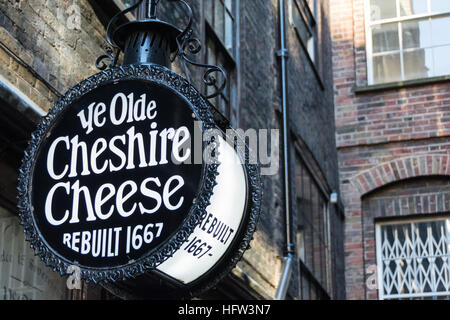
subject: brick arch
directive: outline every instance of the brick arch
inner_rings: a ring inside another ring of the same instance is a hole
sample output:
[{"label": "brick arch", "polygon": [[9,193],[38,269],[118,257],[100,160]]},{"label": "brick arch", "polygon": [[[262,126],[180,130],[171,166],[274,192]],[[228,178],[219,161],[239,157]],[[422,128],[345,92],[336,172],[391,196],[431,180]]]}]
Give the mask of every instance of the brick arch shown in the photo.
[{"label": "brick arch", "polygon": [[405,157],[382,163],[368,170],[362,172],[354,176],[351,180],[352,185],[358,190],[361,197],[368,193],[385,185],[398,181],[410,178],[419,177],[440,175],[443,176],[450,176],[450,155],[436,154],[427,154],[408,157]]}]

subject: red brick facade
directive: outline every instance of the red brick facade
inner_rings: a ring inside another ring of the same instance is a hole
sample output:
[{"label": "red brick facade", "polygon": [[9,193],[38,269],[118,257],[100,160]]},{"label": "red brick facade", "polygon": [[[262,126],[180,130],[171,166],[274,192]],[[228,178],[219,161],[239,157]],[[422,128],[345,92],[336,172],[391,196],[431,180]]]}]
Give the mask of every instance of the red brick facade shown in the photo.
[{"label": "red brick facade", "polygon": [[[335,99],[336,135],[340,172],[340,189],[346,212],[345,245],[346,259],[346,290],[348,299],[377,299],[377,291],[367,287],[366,282],[370,274],[366,272],[367,268],[376,262],[374,227],[374,220],[381,214],[372,212],[369,205],[365,205],[365,196],[371,193],[386,189],[388,185],[397,184],[419,177],[432,182],[435,176],[448,181],[450,174],[450,82],[413,84],[415,86],[400,86],[385,88],[367,86],[367,72],[364,0],[335,0],[331,2],[331,27],[333,47],[333,64]],[[430,188],[425,184],[423,188],[398,197],[397,211],[389,215],[407,215],[450,212],[450,195],[436,187],[432,193],[426,191]]]}]

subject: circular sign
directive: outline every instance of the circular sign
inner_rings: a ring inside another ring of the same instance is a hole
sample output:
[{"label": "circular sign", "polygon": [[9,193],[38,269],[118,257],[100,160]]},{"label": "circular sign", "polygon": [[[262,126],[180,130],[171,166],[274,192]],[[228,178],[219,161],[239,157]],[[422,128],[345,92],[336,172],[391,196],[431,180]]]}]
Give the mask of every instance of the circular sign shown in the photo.
[{"label": "circular sign", "polygon": [[[134,277],[156,267],[172,256],[189,237],[197,226],[207,215],[206,211],[215,183],[218,164],[207,165],[193,161],[196,130],[201,132],[214,127],[214,121],[206,103],[192,86],[180,76],[164,68],[153,66],[122,67],[104,71],[80,83],[61,98],[43,120],[34,134],[25,156],[19,179],[19,206],[21,219],[32,245],[45,263],[63,274],[70,265],[80,266],[82,278],[93,281],[122,279]],[[208,145],[217,147],[217,142],[200,139],[201,152]]]}]

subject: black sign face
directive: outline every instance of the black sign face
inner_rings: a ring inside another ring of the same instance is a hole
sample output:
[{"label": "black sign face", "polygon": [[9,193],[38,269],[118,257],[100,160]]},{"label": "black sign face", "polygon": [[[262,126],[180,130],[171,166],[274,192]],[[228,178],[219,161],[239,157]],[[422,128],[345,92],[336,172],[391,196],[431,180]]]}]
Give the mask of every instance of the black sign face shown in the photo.
[{"label": "black sign face", "polygon": [[79,83],[58,100],[38,125],[25,152],[18,183],[18,206],[20,219],[29,242],[44,263],[63,275],[74,266],[80,267],[80,278],[91,281],[113,281],[136,277],[155,268],[173,255],[189,237],[205,215],[214,188],[218,164],[207,165],[195,159],[194,150],[214,152],[218,145],[211,136],[202,141],[203,133],[216,126],[209,106],[195,88],[181,76],[157,65],[140,65],[115,68],[103,71]]},{"label": "black sign face", "polygon": [[[173,294],[184,296],[205,290],[224,277],[241,258],[251,239],[259,216],[261,190],[257,165],[239,164],[239,155],[222,139],[210,135],[209,129],[218,129],[211,107],[188,81],[176,73],[157,65],[129,65],[105,70],[79,83],[58,100],[38,126],[25,153],[19,177],[18,190],[18,206],[20,218],[29,242],[44,263],[62,275],[79,266],[81,279],[107,284],[122,280],[135,281],[132,286],[147,286],[140,275],[146,273],[144,278],[166,283],[172,289],[174,285],[178,288]],[[198,162],[198,151],[202,161],[204,155],[218,156],[218,162]],[[219,219],[223,237],[218,235]],[[230,241],[225,241],[225,229],[228,233]],[[183,271],[193,269],[197,272],[187,274]],[[213,232],[216,224],[217,238]],[[223,220],[227,218],[227,229]]]},{"label": "black sign face", "polygon": [[194,122],[193,111],[186,100],[167,87],[146,81],[133,80],[101,86],[80,98],[60,114],[38,151],[33,170],[31,200],[34,205],[34,215],[37,228],[48,245],[58,254],[75,263],[89,267],[112,267],[126,264],[151,252],[176,232],[186,217],[199,189],[203,165],[191,164],[191,139],[194,134]]}]

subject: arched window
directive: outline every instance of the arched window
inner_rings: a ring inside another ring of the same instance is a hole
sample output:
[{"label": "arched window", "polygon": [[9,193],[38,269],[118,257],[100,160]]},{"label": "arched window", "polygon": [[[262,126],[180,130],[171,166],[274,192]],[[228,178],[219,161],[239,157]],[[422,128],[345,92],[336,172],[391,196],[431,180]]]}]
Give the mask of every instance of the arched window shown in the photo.
[{"label": "arched window", "polygon": [[362,216],[364,227],[364,237],[363,241],[366,267],[376,266],[378,282],[377,286],[379,299],[450,299],[450,179],[445,176],[424,176],[399,181],[375,190],[371,193],[364,196],[362,206]]}]

